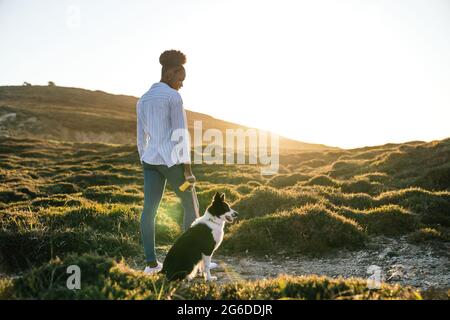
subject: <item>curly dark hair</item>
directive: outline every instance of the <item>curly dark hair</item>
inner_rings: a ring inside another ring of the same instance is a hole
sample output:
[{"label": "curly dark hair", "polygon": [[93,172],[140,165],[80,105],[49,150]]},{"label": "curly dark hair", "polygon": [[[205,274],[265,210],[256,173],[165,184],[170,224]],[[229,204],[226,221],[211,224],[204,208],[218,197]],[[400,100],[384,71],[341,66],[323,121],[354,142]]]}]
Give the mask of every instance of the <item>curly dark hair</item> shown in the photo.
[{"label": "curly dark hair", "polygon": [[159,61],[163,67],[164,68],[178,67],[181,66],[186,63],[186,55],[181,52],[182,51],[174,50],[165,50],[160,56]]}]

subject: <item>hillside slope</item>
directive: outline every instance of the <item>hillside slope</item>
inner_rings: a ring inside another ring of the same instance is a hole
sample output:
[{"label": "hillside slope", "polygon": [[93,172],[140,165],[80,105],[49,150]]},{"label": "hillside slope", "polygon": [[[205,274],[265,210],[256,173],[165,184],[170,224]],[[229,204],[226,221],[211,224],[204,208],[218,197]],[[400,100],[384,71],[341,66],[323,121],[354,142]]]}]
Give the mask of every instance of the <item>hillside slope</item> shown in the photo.
[{"label": "hillside slope", "polygon": [[[213,165],[205,163],[193,166],[201,211],[203,212],[216,192],[223,192],[233,208],[240,213],[238,222],[227,227],[223,243],[214,257],[220,266],[214,273],[220,278],[217,285],[198,284],[193,291],[169,287],[159,278],[151,279],[183,298],[242,299],[255,298],[356,299],[413,299],[420,296],[446,298],[450,297],[450,138],[439,141],[426,142],[416,141],[347,150],[335,149],[288,149],[281,151],[279,173],[273,176],[262,176],[258,165]],[[64,288],[64,282],[53,282],[53,273],[70,264],[95,266],[87,287],[79,292],[78,298],[155,298],[141,272],[144,263],[140,232],[140,216],[143,204],[143,174],[133,137],[129,143],[117,144],[119,138],[130,139],[134,130],[134,106],[136,98],[68,88],[18,88],[0,88],[0,119],[5,131],[26,135],[16,137],[0,136],[0,298],[74,298]],[[169,184],[156,216],[157,257],[162,261],[168,249],[181,233],[183,209]],[[366,285],[367,269],[379,266],[384,283],[381,290],[369,290]],[[116,143],[99,143],[100,134],[92,130],[99,126],[108,139],[118,131]],[[197,114],[213,124],[230,125],[205,115]],[[93,142],[78,142],[92,137],[81,134],[80,128],[92,133]],[[100,265],[106,281],[97,282]],[[129,123],[128,131],[122,131],[122,123]],[[45,134],[52,139],[34,139]]]},{"label": "hillside slope", "polygon": [[[134,143],[136,135],[136,118],[135,111],[137,98],[132,96],[110,94],[100,91],[92,91],[83,89],[63,87],[37,86],[26,87],[22,86],[1,86],[0,91],[0,134],[5,136],[38,138],[84,142],[127,143]],[[248,128],[248,127],[214,118],[208,115],[187,110],[188,125],[192,134],[194,120],[202,120],[203,130],[211,128],[219,129],[223,132],[227,129]],[[306,143],[280,137],[280,149],[307,150],[322,150],[331,148],[323,145]]]},{"label": "hillside slope", "polygon": [[[423,289],[438,288],[441,296],[449,289],[450,209],[449,159],[450,155],[450,138],[442,141],[381,146],[377,148],[335,151],[286,153],[282,155],[280,173],[272,177],[261,176],[257,165],[195,165],[193,170],[199,181],[197,187],[201,211],[205,209],[215,192],[224,192],[227,199],[240,214],[240,220],[228,228],[223,244],[215,257],[223,268],[214,272],[226,283],[235,279],[254,280],[269,278],[269,283],[278,283],[277,273],[302,276],[315,274],[333,277],[366,277],[369,265],[379,265],[389,284],[411,285]],[[143,257],[139,225],[143,202],[143,176],[134,144],[116,145],[96,143],[81,143],[0,137],[0,271],[13,279],[18,272],[28,272],[25,278],[44,277],[53,267],[51,259],[65,259],[72,254],[81,260],[87,259],[84,255],[92,252],[119,262],[123,256],[132,268],[142,270]],[[168,248],[180,234],[183,211],[169,185],[169,192],[165,194],[156,219],[156,234],[159,259],[163,257]],[[7,280],[8,291],[24,297],[45,297],[18,283]],[[306,281],[305,285],[314,284],[313,295],[321,292],[321,283],[315,284],[315,277],[304,280],[296,278],[291,281]],[[356,292],[371,293],[360,286]],[[251,288],[255,283],[245,282],[244,287]],[[341,285],[349,285],[353,281],[346,279]],[[100,289],[104,284],[92,283]],[[271,298],[278,297],[270,291]]]}]

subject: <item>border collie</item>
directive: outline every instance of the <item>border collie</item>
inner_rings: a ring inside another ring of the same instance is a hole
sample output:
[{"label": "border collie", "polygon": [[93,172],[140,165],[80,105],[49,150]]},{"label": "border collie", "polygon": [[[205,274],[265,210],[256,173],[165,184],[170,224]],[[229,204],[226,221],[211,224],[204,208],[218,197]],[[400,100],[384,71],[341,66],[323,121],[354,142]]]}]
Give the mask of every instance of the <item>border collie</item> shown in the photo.
[{"label": "border collie", "polygon": [[228,206],[230,205],[225,201],[225,194],[216,193],[210,205],[203,216],[196,219],[188,229],[177,239],[165,258],[161,272],[171,281],[185,279],[191,280],[200,272],[207,281],[217,280],[217,277],[211,276],[210,269],[211,256],[223,240],[225,223],[232,223],[239,214]]}]

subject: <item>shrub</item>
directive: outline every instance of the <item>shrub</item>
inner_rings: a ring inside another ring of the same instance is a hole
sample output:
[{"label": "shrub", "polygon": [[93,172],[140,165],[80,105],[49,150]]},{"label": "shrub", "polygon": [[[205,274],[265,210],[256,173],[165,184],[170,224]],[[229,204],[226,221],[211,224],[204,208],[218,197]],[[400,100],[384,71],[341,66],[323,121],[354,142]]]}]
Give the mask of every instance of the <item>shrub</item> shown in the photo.
[{"label": "shrub", "polygon": [[328,163],[326,160],[322,159],[310,159],[312,160],[308,160],[301,163],[302,167],[306,167],[315,168],[321,167],[327,165]]},{"label": "shrub", "polygon": [[8,190],[4,190],[6,191],[0,191],[0,202],[8,203],[13,202],[21,201],[29,199],[29,195],[21,192],[12,191]]},{"label": "shrub", "polygon": [[435,225],[450,226],[450,193],[445,191],[437,192],[433,192],[418,188],[409,188],[407,189],[395,190],[382,193],[376,197],[361,193],[349,194],[327,190],[319,190],[319,195],[324,197],[336,206],[344,206],[356,209],[371,209],[386,205],[394,204],[409,210],[413,213],[419,214],[420,221],[425,224],[430,225]]},{"label": "shrub", "polygon": [[335,162],[334,162],[331,169],[330,174],[331,177],[337,177],[346,176],[350,175],[353,176],[361,171],[363,161],[359,160],[350,160],[342,161],[344,160],[339,160]]},{"label": "shrub", "polygon": [[380,183],[376,183],[370,182],[366,180],[355,180],[351,181],[345,182],[341,184],[341,190],[346,193],[365,193],[373,195],[373,194],[377,194],[383,190],[384,186]]},{"label": "shrub", "polygon": [[232,226],[226,236],[224,243],[224,247],[234,252],[243,252],[247,250],[256,253],[269,253],[281,249],[287,249],[306,254],[320,254],[335,248],[356,248],[362,246],[366,238],[362,229],[356,222],[336,214],[327,209],[322,206],[317,205],[313,205],[295,209],[268,216],[260,217],[240,222]]},{"label": "shrub", "polygon": [[253,180],[249,181],[247,183],[248,186],[253,187],[253,188],[258,187],[262,185],[261,182]]},{"label": "shrub", "polygon": [[367,230],[368,233],[373,234],[381,234],[389,236],[401,235],[412,231],[416,229],[418,225],[418,217],[403,208],[396,205],[386,205],[362,211],[348,208],[340,208],[338,213],[346,217],[356,221]]},{"label": "shrub", "polygon": [[275,176],[268,181],[268,185],[278,188],[282,188],[295,185],[296,183],[300,181],[304,181],[310,179],[310,176],[298,173],[293,173],[295,174],[280,174]]},{"label": "shrub", "polygon": [[368,180],[372,182],[386,183],[389,178],[389,177],[386,173],[380,172],[371,172],[369,173],[368,173],[360,175],[354,177],[355,179]]},{"label": "shrub", "polygon": [[39,193],[39,191],[33,186],[22,186],[17,188],[16,187],[16,192],[22,193],[28,195],[30,199],[33,199],[37,197]]},{"label": "shrub", "polygon": [[420,214],[422,222],[428,225],[432,225],[439,224],[443,226],[450,226],[450,192],[433,192],[418,188],[409,188],[405,189],[387,192],[381,194],[374,200],[379,204],[397,204],[412,211],[412,212]]},{"label": "shrub", "polygon": [[429,169],[423,176],[417,179],[416,184],[426,188],[438,190],[450,190],[450,165],[447,164],[440,167],[436,168]]},{"label": "shrub", "polygon": [[236,191],[240,193],[241,195],[245,195],[252,192],[254,189],[254,187],[250,186],[247,184],[240,184],[240,185],[236,187]]},{"label": "shrub", "polygon": [[412,214],[408,211],[400,207],[392,205],[375,208],[367,211],[363,217],[369,233],[392,235],[402,235],[415,229],[418,225],[417,217]]},{"label": "shrub", "polygon": [[325,175],[318,175],[320,176],[316,176],[308,180],[305,184],[306,185],[310,185],[329,186],[337,186],[338,184],[335,180]]},{"label": "shrub", "polygon": [[450,300],[450,289],[431,287],[424,290],[420,293],[424,300]]},{"label": "shrub", "polygon": [[408,168],[412,161],[407,157],[408,153],[403,152],[399,151],[391,151],[383,154],[379,156],[377,160],[370,165],[373,167],[379,169],[386,172],[386,173],[393,174],[405,168]]},{"label": "shrub", "polygon": [[271,187],[259,187],[250,194],[241,198],[240,200],[232,205],[234,209],[239,212],[241,218],[250,218],[264,215],[295,206],[298,206],[310,203],[316,203],[321,200],[309,193],[283,190],[281,191]]},{"label": "shrub", "polygon": [[422,228],[412,233],[408,236],[408,241],[412,242],[413,243],[421,243],[428,242],[441,241],[446,242],[450,241],[450,235],[448,231],[435,229],[436,228]]},{"label": "shrub", "polygon": [[324,191],[319,191],[319,194],[332,203],[337,206],[345,206],[353,208],[360,209],[372,208],[374,205],[374,199],[370,195],[363,193],[352,193],[348,194],[336,191],[322,190]]},{"label": "shrub", "polygon": [[143,200],[143,196],[135,193],[133,188],[129,191],[125,190],[118,186],[93,186],[89,187],[83,191],[83,195],[85,198],[99,202],[120,203],[130,203],[139,202]]},{"label": "shrub", "polygon": [[75,184],[64,182],[60,182],[62,183],[56,183],[47,185],[43,187],[42,188],[42,192],[50,194],[69,194],[78,192],[78,188]]}]

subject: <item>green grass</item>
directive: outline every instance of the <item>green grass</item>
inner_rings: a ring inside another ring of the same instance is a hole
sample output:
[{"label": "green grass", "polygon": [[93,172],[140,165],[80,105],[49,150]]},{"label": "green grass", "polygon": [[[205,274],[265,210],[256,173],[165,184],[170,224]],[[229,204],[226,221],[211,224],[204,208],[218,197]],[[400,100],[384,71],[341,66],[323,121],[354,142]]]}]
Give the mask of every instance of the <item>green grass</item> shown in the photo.
[{"label": "green grass", "polygon": [[309,186],[313,185],[324,186],[337,186],[339,183],[337,181],[330,177],[326,175],[320,175],[313,177],[306,182],[305,185]]},{"label": "green grass", "polygon": [[[142,248],[140,236],[140,218],[141,208],[137,206],[131,206],[120,204],[87,204],[82,206],[55,208],[43,208],[36,212],[26,212],[3,213],[0,222],[0,265],[9,271],[25,269],[46,262],[55,257],[63,257],[68,254],[75,253],[95,252],[115,257],[129,257],[142,256]],[[156,220],[156,236],[158,244],[171,244],[181,232],[180,226],[164,213],[159,213]]]},{"label": "green grass", "polygon": [[[163,280],[143,278],[124,264],[114,262],[122,259],[144,260],[140,234],[140,216],[143,203],[143,175],[134,144],[116,145],[97,143],[81,143],[0,137],[0,271],[7,274],[25,273],[24,283],[7,278],[0,281],[0,297],[7,296],[42,298],[61,297],[71,293],[51,289],[41,294],[31,288],[40,288],[39,281],[48,286],[45,270],[73,259],[102,264],[109,263],[103,280],[90,279],[90,288],[78,293],[81,297],[138,299],[175,298],[234,298],[239,299],[264,297],[273,298],[413,298],[404,291],[366,292],[359,281],[308,277],[282,277],[260,282],[220,285],[199,283],[191,286],[167,287]],[[215,192],[224,192],[227,199],[240,214],[239,222],[228,227],[223,245],[219,250],[238,256],[244,254],[272,254],[282,250],[318,256],[344,248],[361,249],[371,237],[379,235],[398,237],[406,235],[408,240],[417,244],[448,242],[450,223],[450,187],[448,183],[448,160],[450,156],[450,139],[429,143],[415,142],[345,150],[282,153],[280,174],[272,177],[261,177],[258,166],[216,165],[195,165],[193,170],[198,179],[198,192],[201,211],[205,210]],[[172,189],[169,185],[157,215],[156,244],[169,247],[181,233],[183,210]],[[158,293],[143,290],[155,284],[165,287]],[[278,290],[280,286],[294,291]]]},{"label": "green grass", "polygon": [[362,165],[363,165],[364,161],[360,160],[339,160],[335,162],[334,162],[330,171],[330,175],[333,177],[339,177],[350,176],[350,177],[360,173]]},{"label": "green grass", "polygon": [[[110,258],[89,254],[79,255],[70,255],[63,260],[56,259],[38,268],[33,268],[20,277],[13,280],[5,279],[0,279],[0,299],[7,299],[148,299],[152,300],[169,299],[209,299],[245,300],[264,299],[306,299],[310,300],[327,299],[421,299],[420,293],[410,288],[403,288],[399,286],[383,284],[379,290],[369,290],[366,281],[362,279],[331,279],[326,277],[310,276],[297,277],[284,275],[272,279],[259,281],[243,281],[227,284],[207,283],[200,281],[189,284],[185,281],[167,282],[163,276],[157,275],[148,276],[129,268],[124,261],[117,263]],[[67,285],[67,266],[75,265],[79,267],[81,272],[81,288],[77,290],[68,290]]]},{"label": "green grass", "polygon": [[279,174],[271,178],[268,184],[276,188],[282,188],[295,185],[296,183],[309,180],[311,177],[307,175],[299,173],[296,173],[292,174]]},{"label": "green grass", "polygon": [[114,203],[134,203],[143,201],[143,196],[142,192],[138,192],[134,189],[126,189],[116,185],[108,185],[106,186],[94,186],[84,189],[82,193],[85,198],[99,202]]},{"label": "green grass", "polygon": [[450,230],[442,228],[431,228],[422,228],[417,230],[409,235],[408,239],[410,242],[418,244],[423,243],[432,243],[437,241],[442,242],[450,242]]},{"label": "green grass", "polygon": [[312,204],[320,202],[320,198],[316,197],[311,193],[282,190],[274,188],[265,186],[256,188],[253,192],[243,197],[232,206],[240,213],[241,218],[245,219],[262,216],[295,206],[298,206],[306,204]]},{"label": "green grass", "polygon": [[370,234],[380,234],[390,236],[396,236],[405,234],[413,231],[417,229],[419,225],[418,217],[403,208],[396,205],[388,205],[366,210],[351,209],[344,207],[338,208],[337,213],[348,218],[355,220],[359,224]]}]

